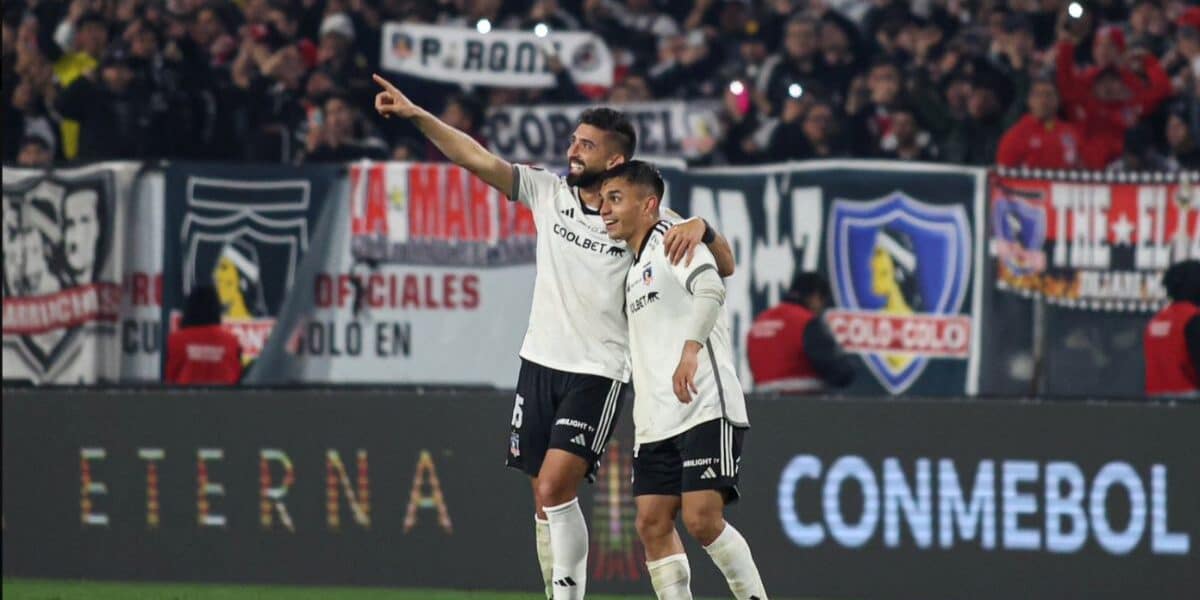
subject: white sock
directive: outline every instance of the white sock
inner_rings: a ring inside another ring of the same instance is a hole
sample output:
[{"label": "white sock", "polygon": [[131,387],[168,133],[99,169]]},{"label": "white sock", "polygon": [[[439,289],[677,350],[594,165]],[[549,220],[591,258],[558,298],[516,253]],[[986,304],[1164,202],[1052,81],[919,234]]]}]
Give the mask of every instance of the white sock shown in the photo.
[{"label": "white sock", "polygon": [[738,600],[767,600],[764,587],[747,543],[741,534],[726,521],[724,529],[714,542],[705,548],[713,561],[725,576],[730,589]]},{"label": "white sock", "polygon": [[550,531],[550,542],[553,558],[553,600],[582,600],[585,595],[588,547],[588,534],[584,517],[577,497],[564,504],[543,509],[548,518]]},{"label": "white sock", "polygon": [[535,526],[537,555],[545,587],[545,596],[548,600],[553,598],[553,588],[552,584],[553,566],[550,529],[549,521],[541,519],[535,516]]},{"label": "white sock", "polygon": [[675,554],[667,557],[646,563],[653,587],[659,600],[692,600],[690,589],[690,568],[686,554]]}]

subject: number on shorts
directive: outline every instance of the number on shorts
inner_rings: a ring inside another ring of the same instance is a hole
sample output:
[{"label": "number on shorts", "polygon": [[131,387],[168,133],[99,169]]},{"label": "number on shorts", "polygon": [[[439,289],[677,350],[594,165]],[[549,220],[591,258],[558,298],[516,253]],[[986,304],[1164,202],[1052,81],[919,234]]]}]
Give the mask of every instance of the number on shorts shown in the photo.
[{"label": "number on shorts", "polygon": [[520,428],[522,424],[523,416],[522,408],[524,400],[520,394],[516,395],[511,424],[513,428]]}]

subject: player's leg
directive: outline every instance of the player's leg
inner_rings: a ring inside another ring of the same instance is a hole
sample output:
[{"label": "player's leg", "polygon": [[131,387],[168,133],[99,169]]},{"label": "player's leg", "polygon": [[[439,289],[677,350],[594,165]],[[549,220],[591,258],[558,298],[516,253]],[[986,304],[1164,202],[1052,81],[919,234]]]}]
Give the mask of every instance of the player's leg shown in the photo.
[{"label": "player's leg", "polygon": [[690,600],[690,566],[675,525],[681,506],[681,459],[673,439],[640,445],[635,448],[633,462],[633,491],[637,507],[636,528],[646,552],[647,567],[655,593],[660,600]]},{"label": "player's leg", "polygon": [[550,526],[543,508],[537,501],[538,478],[534,476],[531,480],[535,509],[535,537],[538,561],[543,580],[545,597],[549,600],[553,599],[553,587],[552,583],[553,567],[553,557],[550,539]]},{"label": "player's leg", "polygon": [[552,561],[553,600],[581,599],[585,596],[588,548],[588,535],[586,523],[577,497],[578,486],[585,478],[589,468],[588,463],[578,456],[553,447],[547,453],[538,477],[537,492],[537,501],[546,515],[549,529]]},{"label": "player's leg", "polygon": [[550,525],[550,539],[553,557],[554,598],[558,600],[582,598],[586,589],[588,542],[588,531],[578,499],[578,488],[585,478],[594,479],[596,469],[621,406],[621,383],[595,376],[571,374],[563,374],[565,391],[556,411],[545,460],[538,474],[537,499],[545,512]]},{"label": "player's leg", "polygon": [[551,573],[553,564],[549,525],[542,506],[537,500],[538,478],[548,448],[551,428],[553,424],[554,410],[552,374],[548,370],[533,363],[522,361],[518,379],[516,396],[510,426],[509,446],[506,458],[506,466],[521,471],[530,477],[534,498],[536,552],[547,599],[552,597]]},{"label": "player's leg", "polygon": [[724,519],[724,507],[738,498],[737,481],[738,462],[745,430],[735,428],[722,419],[704,423],[681,435],[681,450],[684,457],[682,507],[683,521],[690,535],[703,545],[710,557],[724,575],[734,596],[739,600],[766,600],[765,590],[748,544],[741,534]]},{"label": "player's leg", "polygon": [[652,585],[659,600],[690,600],[690,566],[680,538],[675,527],[675,520],[680,510],[681,500],[679,496],[645,495],[636,497],[637,511],[637,530],[646,552],[646,563]]}]

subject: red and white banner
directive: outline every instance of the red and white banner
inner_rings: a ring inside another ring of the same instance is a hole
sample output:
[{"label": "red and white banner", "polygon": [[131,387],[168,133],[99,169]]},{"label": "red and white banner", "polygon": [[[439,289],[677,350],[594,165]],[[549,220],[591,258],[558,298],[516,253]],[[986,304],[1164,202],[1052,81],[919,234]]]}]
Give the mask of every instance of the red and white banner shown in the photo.
[{"label": "red and white banner", "polygon": [[944,316],[918,315],[900,316],[871,312],[831,309],[826,312],[824,317],[840,346],[846,351],[862,354],[903,354],[933,357],[965,358],[969,357],[972,325],[970,316]]},{"label": "red and white banner", "polygon": [[389,383],[470,384],[512,387],[515,383],[535,275],[536,232],[531,213],[459,167],[445,164],[359,163],[350,169],[348,195],[335,198],[340,204],[330,247],[312,249],[325,259],[312,284],[312,305],[289,339],[289,351],[301,361],[300,380],[354,383]]},{"label": "red and white banner", "polygon": [[108,283],[101,283],[74,287],[53,294],[23,298],[6,299],[3,305],[3,335],[25,335],[44,334],[55,330],[74,328],[95,321],[116,322],[120,306],[120,286]]},{"label": "red and white banner", "polygon": [[1194,188],[1200,173],[1138,175],[1134,174],[1059,173],[1050,178],[1032,178],[1026,173],[1002,172],[991,179],[990,194],[991,254],[997,258],[997,288],[1029,296],[1040,295],[1053,304],[1084,309],[1151,311],[1167,299],[1161,283],[1162,272],[1173,263],[1190,258],[1200,258],[1200,201]]}]

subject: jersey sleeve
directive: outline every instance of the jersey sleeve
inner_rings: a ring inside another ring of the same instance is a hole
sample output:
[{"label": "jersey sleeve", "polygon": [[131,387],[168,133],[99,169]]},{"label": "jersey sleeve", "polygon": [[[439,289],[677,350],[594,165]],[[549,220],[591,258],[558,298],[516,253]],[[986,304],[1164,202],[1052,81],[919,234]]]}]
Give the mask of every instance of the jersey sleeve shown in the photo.
[{"label": "jersey sleeve", "polygon": [[509,201],[518,201],[533,210],[540,204],[548,203],[559,184],[559,178],[552,173],[539,168],[523,165],[513,164],[513,188],[509,196]]},{"label": "jersey sleeve", "polygon": [[[685,264],[687,260],[682,260],[677,264],[672,264],[669,269],[673,275],[686,289],[690,293],[694,292],[694,285],[696,278],[706,270],[717,272],[716,259],[706,245],[700,244],[695,247],[695,252],[690,265]],[[660,250],[663,254],[663,258],[669,265],[670,261],[666,255],[665,245],[661,245]]]}]

